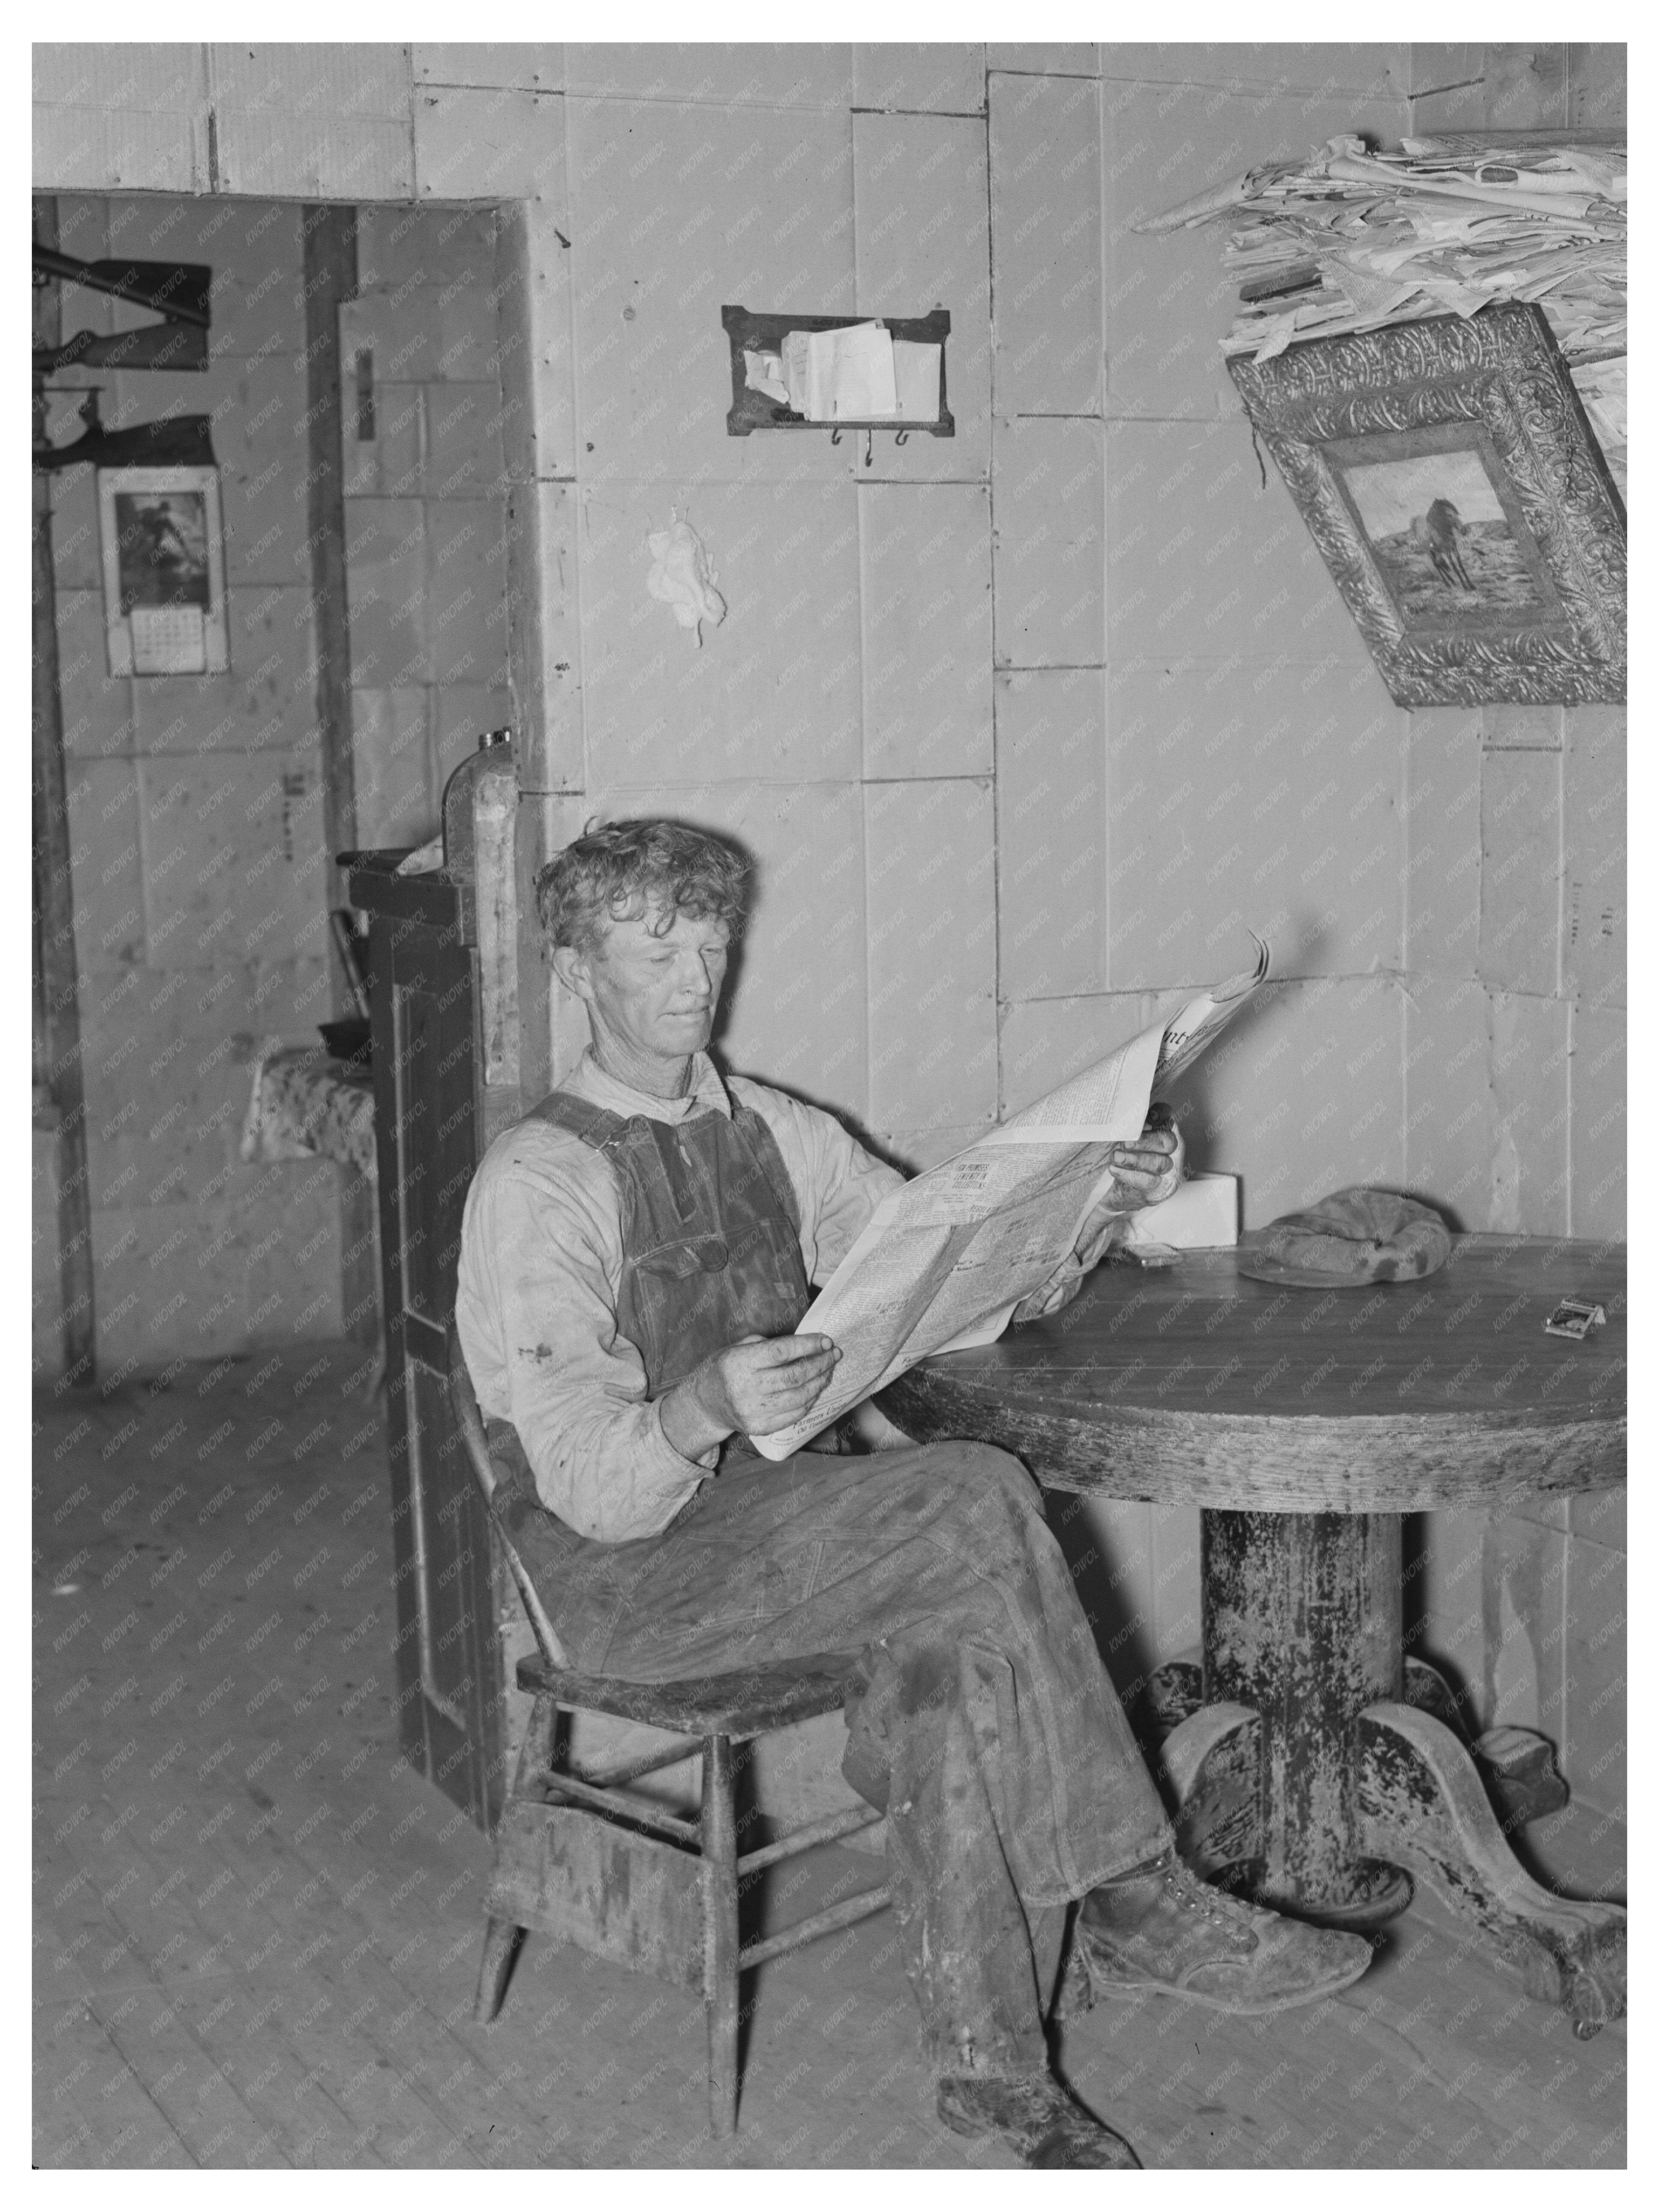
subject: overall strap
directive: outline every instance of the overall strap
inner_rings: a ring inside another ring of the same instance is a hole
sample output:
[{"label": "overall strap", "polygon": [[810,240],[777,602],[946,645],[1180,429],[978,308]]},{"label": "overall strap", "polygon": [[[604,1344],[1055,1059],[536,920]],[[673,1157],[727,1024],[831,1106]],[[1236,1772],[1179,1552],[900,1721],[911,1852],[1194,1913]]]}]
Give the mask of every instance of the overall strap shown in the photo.
[{"label": "overall strap", "polygon": [[[635,1122],[556,1088],[526,1115],[565,1130],[596,1151],[609,1152],[635,1130]],[[776,1139],[766,1120],[750,1107],[732,1097],[731,1122],[761,1169],[766,1184],[785,1219],[798,1235],[800,1225],[799,1205]],[[690,1212],[674,1139],[686,1127],[685,1123],[659,1124],[649,1117],[639,1117],[659,1160],[660,1170],[675,1197],[682,1218]]]},{"label": "overall strap", "polygon": [[757,1111],[732,1097],[732,1123],[755,1158],[785,1219],[798,1237],[800,1230],[799,1207],[781,1153],[770,1127]]},{"label": "overall strap", "polygon": [[632,1220],[642,1205],[660,1217],[664,1199],[678,1221],[689,1221],[696,1208],[679,1146],[684,1123],[668,1123],[644,1115],[627,1118],[556,1089],[526,1116],[563,1129],[605,1157],[621,1181],[624,1243],[633,1243]]},{"label": "overall strap", "polygon": [[630,1123],[617,1114],[583,1100],[571,1093],[555,1089],[523,1118],[538,1119],[567,1131],[595,1150],[603,1151],[616,1144],[628,1131]]}]

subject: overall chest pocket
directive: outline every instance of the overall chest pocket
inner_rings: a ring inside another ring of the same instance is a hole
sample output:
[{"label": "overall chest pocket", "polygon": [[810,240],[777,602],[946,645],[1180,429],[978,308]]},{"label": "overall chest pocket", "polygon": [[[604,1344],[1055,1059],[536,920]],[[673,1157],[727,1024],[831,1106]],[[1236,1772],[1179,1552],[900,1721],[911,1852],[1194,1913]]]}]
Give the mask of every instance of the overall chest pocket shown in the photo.
[{"label": "overall chest pocket", "polygon": [[632,1264],[641,1273],[668,1280],[684,1282],[702,1275],[718,1275],[726,1268],[731,1255],[726,1241],[716,1235],[701,1235],[665,1243],[636,1258]]}]

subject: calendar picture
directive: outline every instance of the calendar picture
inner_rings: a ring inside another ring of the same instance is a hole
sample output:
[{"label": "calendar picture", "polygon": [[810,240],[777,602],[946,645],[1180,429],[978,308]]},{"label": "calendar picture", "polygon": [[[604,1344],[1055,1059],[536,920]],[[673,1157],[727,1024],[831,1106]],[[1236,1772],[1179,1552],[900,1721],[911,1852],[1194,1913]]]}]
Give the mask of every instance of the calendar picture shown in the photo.
[{"label": "calendar picture", "polygon": [[122,468],[100,471],[99,484],[106,629],[111,674],[155,675],[204,674],[227,671],[228,661],[218,473],[212,467]]}]

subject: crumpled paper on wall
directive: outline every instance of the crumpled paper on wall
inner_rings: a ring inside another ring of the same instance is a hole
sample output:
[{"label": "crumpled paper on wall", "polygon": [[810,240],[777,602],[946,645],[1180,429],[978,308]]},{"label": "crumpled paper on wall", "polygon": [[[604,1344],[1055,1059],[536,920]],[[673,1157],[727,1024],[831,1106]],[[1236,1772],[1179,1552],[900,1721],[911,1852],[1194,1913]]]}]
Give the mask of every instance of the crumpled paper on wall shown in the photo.
[{"label": "crumpled paper on wall", "polygon": [[648,534],[647,544],[653,562],[646,583],[652,597],[671,605],[679,625],[694,632],[696,644],[701,647],[701,625],[705,621],[716,627],[724,620],[727,605],[714,586],[705,548],[691,525],[672,514],[669,529]]},{"label": "crumpled paper on wall", "polygon": [[1152,234],[1223,220],[1233,226],[1223,264],[1241,279],[1241,307],[1222,347],[1267,360],[1296,342],[1449,313],[1469,317],[1493,300],[1536,301],[1571,368],[1625,354],[1627,290],[1627,177],[1624,145],[1576,143],[1565,133],[1516,138],[1496,131],[1408,138],[1399,151],[1372,153],[1358,134],[1339,134],[1301,160],[1264,164],[1133,228]]}]

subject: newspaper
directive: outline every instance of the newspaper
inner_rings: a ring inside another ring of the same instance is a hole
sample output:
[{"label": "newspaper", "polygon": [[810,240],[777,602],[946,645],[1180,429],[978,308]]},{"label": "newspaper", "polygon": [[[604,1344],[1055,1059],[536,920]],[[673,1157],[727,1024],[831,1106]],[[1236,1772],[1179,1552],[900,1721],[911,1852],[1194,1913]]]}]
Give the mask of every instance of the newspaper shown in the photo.
[{"label": "newspaper", "polygon": [[1075,1248],[1082,1225],[1114,1173],[1106,1147],[1139,1137],[1154,1091],[1188,1068],[1268,975],[1269,950],[1258,938],[1255,965],[1200,995],[945,1163],[889,1194],[798,1326],[797,1333],[828,1334],[843,1354],[827,1387],[805,1417],[751,1443],[768,1459],[781,1459],[924,1358],[994,1341],[1019,1302],[1049,1280]]}]

